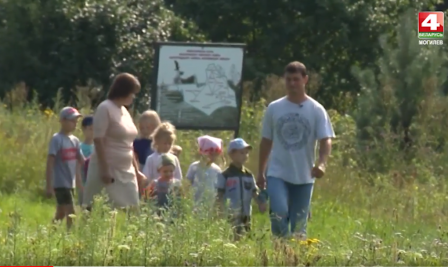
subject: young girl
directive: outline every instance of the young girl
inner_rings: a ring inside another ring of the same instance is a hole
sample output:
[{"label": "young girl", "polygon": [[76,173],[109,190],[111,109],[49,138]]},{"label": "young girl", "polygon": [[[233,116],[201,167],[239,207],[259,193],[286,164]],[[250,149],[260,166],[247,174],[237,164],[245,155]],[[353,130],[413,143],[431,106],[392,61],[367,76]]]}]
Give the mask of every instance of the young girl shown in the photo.
[{"label": "young girl", "polygon": [[[157,179],[159,175],[158,172],[158,167],[160,163],[161,159],[161,154],[170,153],[173,145],[176,139],[175,128],[171,123],[167,122],[163,122],[156,128],[151,136],[152,142],[152,148],[154,152],[146,159],[142,172],[148,179],[150,181]],[[174,178],[181,180],[182,178],[182,174],[179,161],[177,157],[175,157],[175,161]]]},{"label": "young girl", "polygon": [[169,154],[160,154],[160,162],[158,166],[158,170],[159,177],[151,182],[144,190],[144,199],[152,199],[156,200],[156,206],[161,208],[170,206],[169,196],[179,196],[181,184],[181,181],[177,179],[174,179],[174,172],[176,165],[176,158],[173,154],[167,153]]},{"label": "young girl", "polygon": [[154,131],[161,123],[160,117],[154,110],[148,110],[141,114],[138,125],[139,131],[139,137],[134,141],[133,146],[134,152],[138,159],[140,166],[140,170],[142,169],[148,156],[153,153],[151,135]]},{"label": "young girl", "polygon": [[206,135],[198,138],[199,153],[201,157],[199,161],[193,162],[190,166],[186,176],[193,186],[195,206],[202,205],[206,205],[212,208],[216,197],[216,187],[218,176],[221,172],[221,168],[215,163],[221,154],[222,152],[222,140],[220,139]]}]

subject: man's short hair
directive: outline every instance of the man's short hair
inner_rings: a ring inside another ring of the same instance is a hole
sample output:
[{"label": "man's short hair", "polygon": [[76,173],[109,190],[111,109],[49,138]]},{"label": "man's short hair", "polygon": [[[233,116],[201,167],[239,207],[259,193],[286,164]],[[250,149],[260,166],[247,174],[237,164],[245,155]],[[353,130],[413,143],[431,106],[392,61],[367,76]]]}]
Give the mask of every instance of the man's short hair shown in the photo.
[{"label": "man's short hair", "polygon": [[307,76],[307,71],[306,66],[302,63],[298,61],[294,61],[286,65],[285,69],[284,70],[285,74],[295,74],[299,73],[303,75],[301,76]]},{"label": "man's short hair", "polygon": [[137,78],[133,75],[128,73],[121,73],[116,76],[113,81],[108,94],[108,99],[113,100],[127,97],[133,93],[135,93],[139,92],[141,87],[140,83]]}]

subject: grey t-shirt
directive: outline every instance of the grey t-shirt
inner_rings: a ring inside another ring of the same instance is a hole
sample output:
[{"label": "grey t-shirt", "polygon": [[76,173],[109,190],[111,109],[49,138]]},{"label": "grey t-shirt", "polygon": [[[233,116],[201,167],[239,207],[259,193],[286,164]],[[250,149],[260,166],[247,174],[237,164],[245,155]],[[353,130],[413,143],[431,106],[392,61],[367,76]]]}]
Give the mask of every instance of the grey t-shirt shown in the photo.
[{"label": "grey t-shirt", "polygon": [[55,160],[53,172],[53,188],[75,188],[76,184],[76,172],[77,160],[82,157],[80,146],[80,141],[76,136],[72,135],[67,136],[61,133],[55,133],[50,142],[48,155],[52,155],[55,156]]},{"label": "grey t-shirt", "polygon": [[314,183],[314,179],[311,176],[311,171],[314,165],[316,145],[318,140],[326,138],[334,138],[335,136],[330,119],[324,107],[315,100],[309,97],[304,103],[298,104],[290,102],[285,96],[269,104],[264,115],[262,130],[262,137],[273,141],[273,144],[268,163],[267,172],[267,176],[276,177],[293,184],[305,184]]},{"label": "grey t-shirt", "polygon": [[221,172],[220,168],[217,164],[213,163],[207,167],[202,167],[199,161],[196,161],[191,164],[187,172],[186,177],[191,183],[194,191],[194,199],[196,204],[213,203],[216,197],[216,186],[218,178]]}]

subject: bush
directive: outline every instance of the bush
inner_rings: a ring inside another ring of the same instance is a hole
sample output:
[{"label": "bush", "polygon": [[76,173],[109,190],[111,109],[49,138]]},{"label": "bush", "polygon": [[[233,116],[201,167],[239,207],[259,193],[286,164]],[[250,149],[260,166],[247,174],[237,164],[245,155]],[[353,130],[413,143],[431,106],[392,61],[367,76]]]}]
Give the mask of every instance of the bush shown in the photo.
[{"label": "bush", "polygon": [[[203,40],[203,37],[191,23],[178,17],[164,5],[163,0],[101,0],[89,1],[67,0],[18,0],[16,1],[0,1],[0,11],[3,15],[0,27],[0,71],[7,74],[0,83],[0,97],[4,97],[8,89],[19,82],[23,82],[38,93],[40,103],[51,106],[57,90],[61,88],[61,96],[65,102],[76,101],[73,90],[78,86],[93,84],[101,88],[109,86],[111,76],[121,72],[129,72],[139,77],[144,89],[148,88],[147,83],[152,74],[153,54],[152,44],[157,41],[176,41]],[[143,90],[142,96],[150,91]],[[105,94],[101,91],[100,98]]]}]

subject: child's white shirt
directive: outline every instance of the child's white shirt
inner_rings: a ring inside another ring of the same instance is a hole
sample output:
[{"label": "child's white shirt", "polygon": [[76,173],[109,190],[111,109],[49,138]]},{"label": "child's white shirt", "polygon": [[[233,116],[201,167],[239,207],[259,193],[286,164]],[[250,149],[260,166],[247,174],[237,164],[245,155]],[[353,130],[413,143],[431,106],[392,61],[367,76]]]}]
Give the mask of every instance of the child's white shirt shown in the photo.
[{"label": "child's white shirt", "polygon": [[217,164],[213,163],[205,168],[201,166],[200,161],[196,161],[191,164],[187,172],[186,177],[191,183],[194,191],[194,199],[196,204],[203,203],[214,203],[216,196],[216,188],[217,184],[218,176],[222,171],[220,167]]},{"label": "child's white shirt", "polygon": [[[145,164],[142,170],[142,173],[151,181],[155,180],[156,179],[160,176],[158,172],[158,166],[160,165],[161,161],[161,153],[155,152],[148,156],[145,162]],[[180,163],[177,157],[175,159],[175,163],[174,178],[180,180],[182,179],[182,173]]]}]

